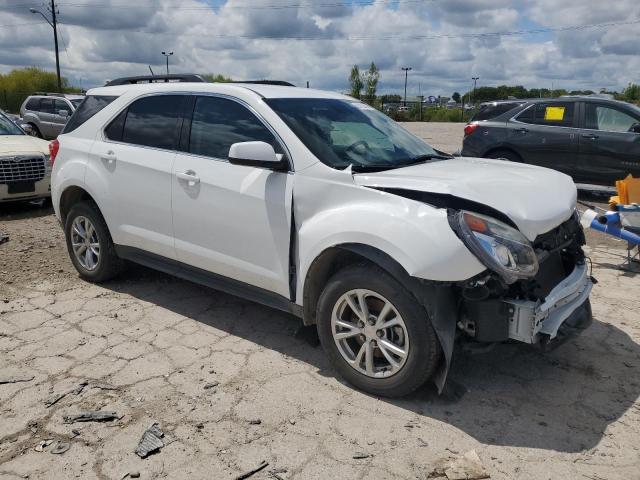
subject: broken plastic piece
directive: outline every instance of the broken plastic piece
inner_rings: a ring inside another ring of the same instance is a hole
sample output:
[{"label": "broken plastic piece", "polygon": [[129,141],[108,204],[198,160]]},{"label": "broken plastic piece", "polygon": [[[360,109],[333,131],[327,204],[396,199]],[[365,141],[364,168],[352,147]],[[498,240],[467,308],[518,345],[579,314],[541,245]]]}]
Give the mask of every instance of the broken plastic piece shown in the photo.
[{"label": "broken plastic piece", "polygon": [[95,411],[91,412],[83,412],[76,414],[66,415],[63,417],[64,423],[87,422],[102,422],[115,420],[121,418],[116,412],[110,411]]},{"label": "broken plastic piece", "polygon": [[53,454],[62,454],[69,450],[70,446],[70,444],[66,442],[61,442],[59,441],[53,448],[50,453]]},{"label": "broken plastic piece", "polygon": [[162,439],[164,434],[160,428],[158,423],[153,423],[144,433],[135,451],[138,456],[145,459],[147,456],[160,450],[165,445]]}]

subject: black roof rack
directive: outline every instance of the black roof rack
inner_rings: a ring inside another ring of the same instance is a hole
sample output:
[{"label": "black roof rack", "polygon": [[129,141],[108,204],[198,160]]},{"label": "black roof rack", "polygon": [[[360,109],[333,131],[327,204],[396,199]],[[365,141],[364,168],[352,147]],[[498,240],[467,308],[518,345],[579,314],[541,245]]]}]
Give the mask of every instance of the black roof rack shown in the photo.
[{"label": "black roof rack", "polygon": [[59,97],[63,97],[66,95],[62,93],[50,92],[35,92],[31,95],[40,96],[48,96]]},{"label": "black roof rack", "polygon": [[251,80],[247,81],[235,81],[231,83],[246,84],[256,84],[271,85],[282,86],[295,87],[295,85],[291,83],[285,81],[277,80]]},{"label": "black roof rack", "polygon": [[194,74],[170,74],[168,75],[152,75],[125,77],[112,80],[107,82],[104,86],[111,86],[133,84],[151,83],[188,82],[195,82],[199,83],[206,82],[200,75]]}]

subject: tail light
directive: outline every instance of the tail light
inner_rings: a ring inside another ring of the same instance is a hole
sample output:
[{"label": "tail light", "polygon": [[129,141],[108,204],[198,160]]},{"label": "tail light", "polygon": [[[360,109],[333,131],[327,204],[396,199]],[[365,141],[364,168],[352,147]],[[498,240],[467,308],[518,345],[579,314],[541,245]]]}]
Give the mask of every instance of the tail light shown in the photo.
[{"label": "tail light", "polygon": [[59,141],[56,139],[52,141],[51,141],[49,145],[49,151],[50,155],[49,156],[50,164],[52,167],[54,163],[57,155],[59,151],[60,145]]},{"label": "tail light", "polygon": [[478,123],[474,122],[467,124],[464,128],[464,132],[465,136],[471,135],[478,127],[479,126]]}]

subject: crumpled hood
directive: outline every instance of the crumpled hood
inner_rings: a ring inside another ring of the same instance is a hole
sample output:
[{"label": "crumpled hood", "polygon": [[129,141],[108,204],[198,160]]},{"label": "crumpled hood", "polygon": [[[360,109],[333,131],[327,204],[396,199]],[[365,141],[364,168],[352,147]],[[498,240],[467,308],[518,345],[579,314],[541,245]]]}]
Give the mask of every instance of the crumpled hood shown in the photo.
[{"label": "crumpled hood", "polygon": [[450,195],[484,204],[507,215],[528,239],[533,240],[540,234],[548,232],[571,217],[576,207],[577,191],[572,179],[566,175],[550,169],[504,161],[464,157],[458,157],[454,159],[434,162],[380,172],[354,174],[354,181],[359,185],[372,187],[418,191]]},{"label": "crumpled hood", "polygon": [[0,135],[0,155],[22,154],[37,153],[49,154],[48,148],[49,142],[44,140],[26,135]]}]

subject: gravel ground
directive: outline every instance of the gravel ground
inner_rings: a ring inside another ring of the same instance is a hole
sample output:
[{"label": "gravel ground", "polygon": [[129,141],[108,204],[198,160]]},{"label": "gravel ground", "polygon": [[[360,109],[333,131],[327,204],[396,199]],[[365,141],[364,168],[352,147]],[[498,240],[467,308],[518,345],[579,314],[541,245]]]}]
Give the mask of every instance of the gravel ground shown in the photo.
[{"label": "gravel ground", "polygon": [[[67,258],[62,233],[49,209],[25,206],[0,206],[0,232],[9,233],[10,241],[0,245],[0,378],[25,381],[0,385],[0,478],[101,479],[146,478],[234,478],[266,461],[270,464],[252,477],[257,479],[362,478],[426,479],[439,463],[474,449],[492,479],[640,479],[640,297],[640,276],[616,268],[622,261],[623,243],[590,233],[589,249],[597,279],[592,298],[595,322],[585,334],[546,354],[522,345],[500,345],[488,352],[458,352],[448,395],[438,397],[431,385],[400,401],[367,396],[343,384],[330,368],[311,331],[299,329],[299,322],[289,315],[139,267],[130,268],[120,279],[98,286],[80,281]],[[442,150],[455,151],[455,124],[410,125]],[[156,421],[164,432],[162,451],[141,460],[134,452],[142,434]],[[65,424],[63,416],[92,410],[116,411],[117,420]],[[60,441],[71,445],[64,454],[51,453]]]}]

